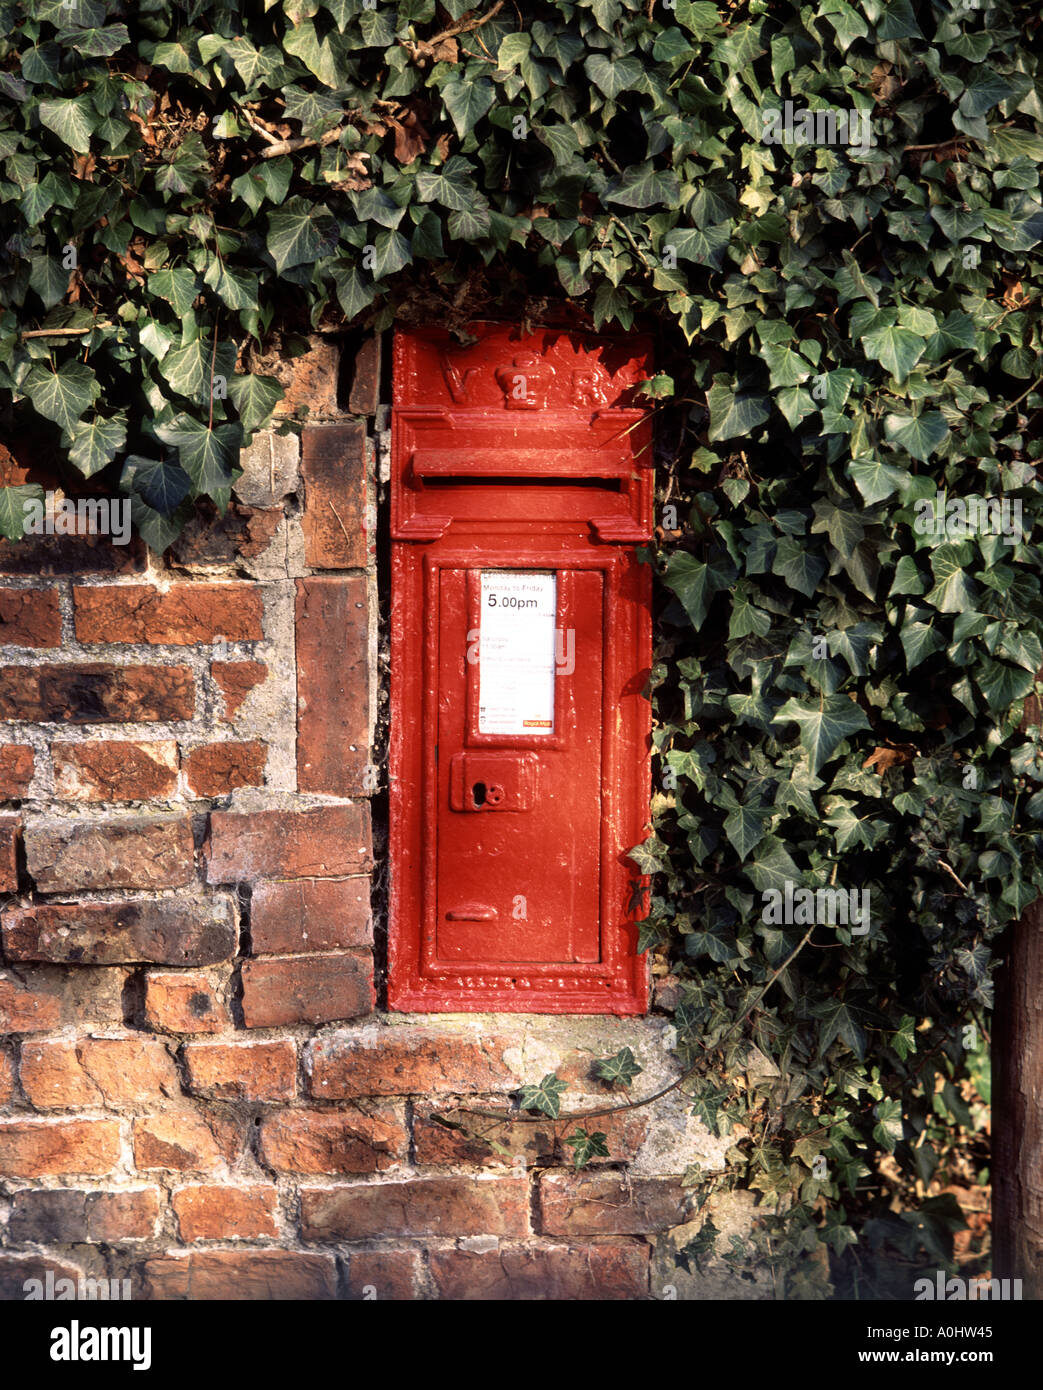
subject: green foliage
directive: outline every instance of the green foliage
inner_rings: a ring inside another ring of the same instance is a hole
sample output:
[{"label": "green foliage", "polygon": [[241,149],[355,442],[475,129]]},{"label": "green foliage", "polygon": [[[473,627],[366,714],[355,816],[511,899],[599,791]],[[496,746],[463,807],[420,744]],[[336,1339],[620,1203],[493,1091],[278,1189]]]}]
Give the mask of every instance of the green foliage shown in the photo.
[{"label": "green foliage", "polygon": [[562,1093],[567,1089],[568,1083],[558,1078],[554,1073],[546,1075],[538,1085],[527,1085],[521,1088],[520,1109],[538,1111],[554,1119],[559,1118]]},{"label": "green foliage", "polygon": [[627,1087],[631,1087],[635,1077],[644,1070],[637,1061],[630,1047],[624,1047],[612,1056],[597,1060],[594,1065],[595,1073],[599,1079],[613,1085],[617,1084]]},{"label": "green foliage", "polygon": [[[994,939],[1040,891],[1043,759],[1038,735],[1018,731],[1041,662],[1040,515],[1040,264],[1043,103],[1035,7],[1008,0],[977,4],[746,0],[720,9],[704,0],[553,0],[469,11],[460,3],[270,0],[264,5],[0,1],[0,219],[0,396],[15,427],[48,431],[84,476],[112,471],[131,494],[136,527],[161,551],[202,496],[226,505],[239,447],[270,418],[280,388],[250,368],[272,333],[433,320],[459,330],[470,316],[539,315],[566,296],[593,327],[655,327],[662,353],[645,392],[663,418],[659,462],[680,520],[649,558],[666,591],[651,687],[664,794],[655,800],[655,832],[634,861],[657,878],[640,939],[667,958],[681,988],[676,1022],[698,1112],[717,1133],[738,1132],[730,1175],[762,1194],[764,1252],[782,1269],[824,1243],[837,1258],[852,1244],[855,1220],[886,1206],[880,1155],[926,1184],[939,1164],[937,1094],[967,1074],[962,1029],[990,1006]],[[761,894],[787,885],[871,892],[870,931],[765,923]],[[1008,498],[1025,512],[1019,536],[917,532],[917,506],[938,494]],[[764,143],[765,111],[788,100],[797,108],[864,112],[873,143]],[[931,1252],[944,1248],[949,1212],[876,1227]],[[557,1117],[563,1084],[549,1076],[522,1103]],[[17,530],[20,497],[0,498],[0,530]]]},{"label": "green foliage", "polygon": [[565,1142],[573,1147],[573,1162],[576,1170],[583,1169],[594,1157],[608,1157],[607,1135],[599,1130],[589,1134],[584,1128],[578,1128],[575,1133],[567,1137]]}]

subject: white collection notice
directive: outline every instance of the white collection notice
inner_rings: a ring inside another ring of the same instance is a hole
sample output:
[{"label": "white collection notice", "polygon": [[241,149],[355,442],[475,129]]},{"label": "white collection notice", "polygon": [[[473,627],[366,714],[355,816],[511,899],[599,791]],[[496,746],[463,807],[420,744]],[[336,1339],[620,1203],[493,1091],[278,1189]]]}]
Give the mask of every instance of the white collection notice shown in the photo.
[{"label": "white collection notice", "polygon": [[556,602],[556,574],[540,572],[512,572],[492,570],[481,573],[481,607],[479,663],[479,734],[524,735],[553,733],[554,724],[554,702]]}]

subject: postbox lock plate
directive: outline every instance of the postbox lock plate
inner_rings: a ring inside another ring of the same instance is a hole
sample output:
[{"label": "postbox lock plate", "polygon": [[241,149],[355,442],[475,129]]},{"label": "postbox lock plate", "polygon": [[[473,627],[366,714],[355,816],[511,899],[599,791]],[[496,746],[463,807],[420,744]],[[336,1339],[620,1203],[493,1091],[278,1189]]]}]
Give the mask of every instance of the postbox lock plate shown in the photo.
[{"label": "postbox lock plate", "polygon": [[453,811],[470,812],[511,811],[515,812],[530,811],[534,806],[538,776],[538,759],[535,753],[475,752],[460,752],[452,758],[450,766],[450,806]]}]

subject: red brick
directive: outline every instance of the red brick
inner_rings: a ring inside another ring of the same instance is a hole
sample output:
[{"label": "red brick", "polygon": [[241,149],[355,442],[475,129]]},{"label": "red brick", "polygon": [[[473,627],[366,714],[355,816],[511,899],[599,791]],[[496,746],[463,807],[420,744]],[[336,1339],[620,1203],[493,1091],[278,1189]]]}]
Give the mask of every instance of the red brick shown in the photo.
[{"label": "red brick", "polygon": [[199,1115],[189,1111],[174,1111],[135,1120],[133,1128],[134,1163],[139,1170],[192,1171],[214,1171],[234,1156],[235,1144],[234,1126],[209,1123]]},{"label": "red brick", "polygon": [[29,745],[11,744],[0,744],[0,800],[22,798],[27,795],[29,785],[33,777],[35,757],[33,748]]},{"label": "red brick", "polygon": [[56,795],[64,799],[84,802],[165,799],[174,795],[177,788],[178,752],[176,742],[169,740],[144,743],[124,740],[89,740],[78,742],[51,743],[51,750],[54,761]]},{"label": "red brick", "polygon": [[140,817],[100,821],[38,819],[27,824],[25,835],[28,868],[40,892],[70,892],[86,889],[177,887],[187,884],[195,877],[192,826],[188,817],[171,816],[160,818]]},{"label": "red brick", "polygon": [[40,1108],[55,1108],[106,1103],[125,1105],[181,1094],[172,1057],[159,1041],[134,1037],[109,1039],[95,1038],[47,1040],[23,1043],[20,1072],[22,1086],[31,1103]]},{"label": "red brick", "polygon": [[191,794],[204,797],[221,797],[237,787],[248,786],[260,786],[264,785],[268,748],[262,741],[242,742],[227,741],[198,748],[185,755],[184,763]]},{"label": "red brick", "polygon": [[37,648],[53,648],[61,645],[61,621],[57,589],[15,589],[1,588],[0,593],[0,644]]},{"label": "red brick", "polygon": [[226,1043],[188,1043],[184,1049],[190,1092],[214,1099],[270,1100],[275,1101],[293,1099],[296,1092],[296,1046],[291,1040],[266,1042]]},{"label": "red brick", "polygon": [[226,1013],[212,985],[203,975],[186,973],[149,972],[145,978],[145,1023],[148,1028],[169,1033],[214,1033],[222,1031],[228,1024]]},{"label": "red brick", "polygon": [[14,1094],[14,1082],[15,1072],[14,1063],[11,1056],[5,1052],[0,1052],[0,1105],[7,1104],[12,1098]]},{"label": "red brick", "polygon": [[[413,1120],[415,1160],[419,1166],[456,1165],[509,1166],[518,1156],[528,1164],[571,1161],[573,1151],[565,1142],[567,1135],[576,1129],[576,1123],[533,1117],[523,1120],[496,1122],[486,1118],[478,1119],[463,1109],[450,1108],[443,1102],[419,1102]],[[588,1130],[604,1132],[611,1159],[616,1162],[632,1159],[648,1135],[650,1122],[646,1111],[637,1109],[599,1117],[587,1125]],[[452,1124],[462,1125],[464,1129],[448,1128],[431,1117],[435,1113]]]},{"label": "red brick", "polygon": [[15,893],[18,888],[17,865],[17,842],[21,824],[18,816],[0,816],[0,893]]},{"label": "red brick", "polygon": [[370,1013],[375,1005],[371,958],[346,954],[245,961],[242,970],[242,1004],[245,1027],[250,1028],[271,1027],[303,1022],[318,1024],[349,1019]]},{"label": "red brick", "polygon": [[285,395],[274,406],[275,419],[302,413],[311,418],[338,414],[337,393],[340,359],[340,345],[317,334],[307,334],[308,351],[293,357],[284,351],[275,353],[253,364],[253,369],[276,377],[284,388]]},{"label": "red brick", "polygon": [[72,1297],[76,1297],[76,1284],[83,1275],[83,1269],[42,1255],[16,1256],[0,1254],[0,1301],[16,1303],[31,1297],[27,1286],[30,1280],[38,1281],[39,1289],[31,1291],[34,1300],[43,1298],[47,1275],[50,1271],[55,1292],[65,1292],[61,1280],[73,1281]]},{"label": "red brick", "polygon": [[122,993],[126,976],[122,970],[101,968],[87,972],[71,971],[49,966],[19,967],[18,973],[0,971],[0,1034],[42,1032],[66,1025],[97,1024],[109,1026],[123,1022]]},{"label": "red brick", "polygon": [[195,686],[190,668],[182,666],[125,666],[79,663],[66,665],[18,666],[0,667],[0,718],[13,721],[81,723],[142,722],[192,719],[195,709]]},{"label": "red brick", "polygon": [[212,642],[222,638],[228,641],[262,640],[262,593],[252,584],[185,584],[175,584],[165,592],[149,585],[115,585],[73,588],[77,640],[83,643],[139,643],[181,645]]},{"label": "red brick", "polygon": [[24,909],[11,909],[0,916],[4,950],[10,960],[99,965],[144,962],[184,965],[209,965],[235,955],[235,925],[228,900],[221,895],[212,901],[195,902],[184,896],[174,899],[129,899],[103,903],[44,904]]},{"label": "red brick", "polygon": [[658,1231],[683,1223],[686,1195],[679,1178],[625,1177],[617,1172],[546,1172],[541,1176],[539,1191],[541,1230],[549,1235],[639,1234]]},{"label": "red brick", "polygon": [[372,944],[372,925],[370,905],[370,882],[367,877],[340,880],[288,880],[258,883],[252,892],[250,926],[253,951],[258,955],[282,955],[335,950],[339,948],[364,947]]},{"label": "red brick", "polygon": [[377,1237],[494,1235],[519,1236],[528,1234],[528,1182],[523,1178],[446,1177],[347,1185],[301,1191],[302,1237],[307,1240],[328,1241],[372,1239]]},{"label": "red brick", "polygon": [[334,1034],[313,1041],[306,1059],[311,1095],[321,1099],[346,1099],[369,1096],[443,1093],[506,1092],[518,1089],[519,1082],[502,1061],[504,1050],[517,1045],[517,1039],[494,1035],[478,1038],[410,1027],[368,1029],[364,1035]]},{"label": "red brick", "polygon": [[230,883],[265,878],[344,877],[370,867],[370,831],[367,805],[321,807],[307,811],[213,812],[210,818],[211,831],[207,877],[209,883]]},{"label": "red brick", "polygon": [[265,680],[269,670],[263,661],[222,662],[213,661],[211,665],[211,673],[224,697],[225,707],[225,717],[229,720],[234,719],[247,696],[253,688]]},{"label": "red brick", "polygon": [[357,1251],[351,1254],[348,1281],[349,1294],[352,1299],[370,1301],[409,1301],[418,1298],[418,1283],[421,1270],[419,1252],[412,1250]]},{"label": "red brick", "polygon": [[41,1120],[0,1120],[0,1172],[6,1177],[32,1178],[70,1174],[101,1175],[110,1172],[119,1159],[119,1126],[115,1120]]},{"label": "red brick", "polygon": [[364,427],[356,422],[304,428],[302,435],[302,475],[305,487],[305,500],[302,518],[306,565],[320,569],[364,568],[366,562],[365,516],[366,512],[366,464]]},{"label": "red brick", "polygon": [[166,559],[174,566],[192,571],[213,566],[227,566],[233,564],[238,556],[251,559],[262,553],[270,543],[284,514],[281,508],[258,510],[240,505],[233,500],[222,516],[211,502],[198,505],[179,536],[168,550]]},{"label": "red brick", "polygon": [[155,1237],[159,1214],[159,1193],[157,1188],[144,1188],[89,1193],[87,1200],[88,1237],[90,1241],[109,1244],[118,1244],[128,1240],[149,1239]]},{"label": "red brick", "polygon": [[381,336],[377,334],[366,339],[356,355],[354,366],[354,372],[348,405],[349,413],[355,415],[374,415],[380,403]]},{"label": "red brick", "polygon": [[368,617],[366,579],[323,577],[296,580],[296,647],[298,674],[297,750],[298,790],[345,796],[362,793],[368,757],[369,733]]},{"label": "red brick", "polygon": [[332,1255],[308,1254],[276,1249],[235,1251],[194,1251],[184,1255],[170,1255],[151,1258],[144,1264],[145,1296],[148,1300],[199,1300],[232,1301],[331,1300],[336,1298],[337,1288],[336,1262]]},{"label": "red brick", "polygon": [[265,1116],[260,1127],[260,1151],[263,1163],[274,1171],[312,1174],[367,1173],[387,1169],[407,1155],[408,1135],[400,1118],[386,1105],[369,1115],[353,1108],[346,1110],[284,1110]]},{"label": "red brick", "polygon": [[262,1186],[235,1188],[217,1185],[200,1185],[183,1188],[172,1194],[171,1204],[177,1217],[181,1239],[187,1242],[209,1239],[252,1239],[277,1236],[278,1232],[276,1215],[277,1207],[277,1192],[275,1188]]},{"label": "red brick", "polygon": [[429,1255],[430,1270],[440,1298],[451,1300],[613,1301],[648,1298],[650,1246],[638,1241],[563,1246],[501,1245],[499,1249],[480,1253],[457,1249],[432,1251]]},{"label": "red brick", "polygon": [[0,1033],[20,1033],[49,1031],[63,1022],[63,1012],[61,1000],[55,991],[40,992],[28,987],[13,977],[0,976]]},{"label": "red brick", "polygon": [[154,1236],[158,1219],[159,1205],[157,1188],[108,1191],[88,1191],[71,1189],[25,1190],[14,1195],[8,1234],[16,1242],[34,1241],[42,1244],[92,1242],[116,1244],[133,1239],[148,1239]]}]

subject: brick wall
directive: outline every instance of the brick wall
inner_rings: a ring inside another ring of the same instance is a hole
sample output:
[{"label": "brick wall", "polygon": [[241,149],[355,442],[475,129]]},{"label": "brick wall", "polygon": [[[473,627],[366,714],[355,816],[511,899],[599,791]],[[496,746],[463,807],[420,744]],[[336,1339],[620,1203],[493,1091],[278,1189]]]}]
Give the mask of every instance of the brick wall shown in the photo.
[{"label": "brick wall", "polygon": [[[287,377],[286,415],[308,413],[302,432],[257,436],[225,518],[191,526],[164,559],[90,538],[40,538],[0,549],[0,1298],[21,1299],[26,1278],[130,1277],[135,1298],[608,1298],[695,1297],[709,1288],[675,1270],[668,1252],[693,1233],[681,1176],[693,1162],[717,1171],[726,1145],[699,1128],[676,1093],[654,1106],[600,1119],[612,1156],[574,1173],[564,1125],[510,1123],[511,1095],[553,1069],[570,1082],[566,1108],[605,1103],[606,1091],[592,1076],[592,1061],[630,1045],[645,1068],[634,1091],[646,1095],[678,1074],[665,1015],[640,1020],[390,1015],[382,1010],[381,950],[374,951],[373,872],[380,883],[381,826],[377,574],[379,344],[368,342],[351,365],[349,398],[339,408],[337,348],[319,338]],[[505,1116],[475,1118],[467,1105]]]}]

